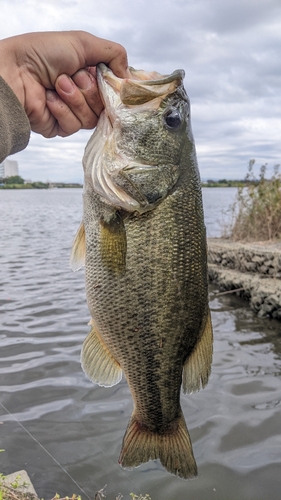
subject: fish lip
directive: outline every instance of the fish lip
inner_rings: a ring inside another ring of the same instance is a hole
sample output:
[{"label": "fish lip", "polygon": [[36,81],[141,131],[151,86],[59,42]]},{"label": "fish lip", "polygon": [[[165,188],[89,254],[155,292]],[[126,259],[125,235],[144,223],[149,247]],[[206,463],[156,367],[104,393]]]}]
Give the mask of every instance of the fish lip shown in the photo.
[{"label": "fish lip", "polygon": [[123,171],[128,172],[133,171],[136,173],[141,172],[139,173],[146,171],[150,171],[159,169],[159,167],[160,166],[156,165],[136,164],[138,163],[132,165],[128,165],[122,169]]},{"label": "fish lip", "polygon": [[[184,79],[185,75],[185,71],[181,69],[179,69],[168,75],[163,75],[163,77],[158,79],[146,80],[141,80],[142,85],[161,85],[172,82],[176,80],[180,80],[181,81]],[[128,68],[131,69],[134,71],[133,68]],[[137,78],[136,81],[140,81]]]},{"label": "fish lip", "polygon": [[[140,78],[134,78],[135,74],[143,70],[136,70],[129,66],[129,71],[132,76],[131,78],[125,78],[124,80],[132,80],[136,81],[141,82],[142,85],[160,85],[171,82],[175,80],[183,80],[185,76],[185,71],[182,69],[178,69],[174,71],[169,75],[161,75],[155,72],[160,78],[151,79],[147,80],[144,80]],[[97,66],[97,74],[103,77],[107,73],[110,75],[111,79],[117,82],[119,81],[121,83],[123,80],[122,78],[116,76],[110,69],[110,68],[103,63],[99,63]]]},{"label": "fish lip", "polygon": [[182,69],[178,69],[169,75],[162,75],[156,72],[151,72],[150,75],[155,78],[147,79],[143,79],[142,75],[147,72],[129,67],[129,71],[131,75],[130,79],[127,77],[123,79],[115,75],[110,68],[103,63],[99,63],[97,66],[97,77],[98,85],[103,103],[106,109],[113,106],[113,103],[108,101],[106,88],[108,84],[116,95],[117,100],[119,100],[119,104],[122,104],[122,100],[118,96],[122,87],[128,82],[134,82],[142,86],[160,86],[160,88],[174,81],[182,82],[185,76],[185,71]]},{"label": "fish lip", "polygon": [[[143,173],[147,171],[153,171],[161,169],[161,167],[165,166],[167,165],[161,165],[157,164],[153,165],[147,164],[143,164],[134,162],[133,164],[126,165],[126,166],[122,168],[122,172],[126,172]],[[174,171],[178,170],[178,165],[170,165],[171,170]]]}]

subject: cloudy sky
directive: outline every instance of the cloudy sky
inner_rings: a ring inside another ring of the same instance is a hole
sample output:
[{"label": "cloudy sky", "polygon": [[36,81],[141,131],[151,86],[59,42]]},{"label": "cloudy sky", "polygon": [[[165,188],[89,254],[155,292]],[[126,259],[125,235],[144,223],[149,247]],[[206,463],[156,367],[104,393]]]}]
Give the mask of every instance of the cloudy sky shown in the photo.
[{"label": "cloudy sky", "polygon": [[[130,66],[167,74],[181,67],[186,71],[185,86],[191,100],[192,110],[192,124],[202,179],[241,178],[245,176],[249,160],[254,157],[258,166],[268,162],[269,170],[276,164],[281,163],[281,0],[58,0],[0,0],[1,24],[1,38],[31,31],[82,29],[101,37],[117,41],[127,48]],[[85,145],[90,135],[90,131],[82,131],[66,139],[45,139],[33,133],[28,149],[13,156],[18,160],[21,175],[32,180],[83,181],[81,161]]]}]

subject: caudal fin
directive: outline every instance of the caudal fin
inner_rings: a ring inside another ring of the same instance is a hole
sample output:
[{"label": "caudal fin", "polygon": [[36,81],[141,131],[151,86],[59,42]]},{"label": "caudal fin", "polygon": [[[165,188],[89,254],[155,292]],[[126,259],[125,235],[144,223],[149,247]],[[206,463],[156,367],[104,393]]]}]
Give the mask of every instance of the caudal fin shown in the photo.
[{"label": "caudal fin", "polygon": [[197,466],[194,457],[190,437],[182,414],[174,423],[173,429],[164,434],[154,433],[150,431],[139,423],[133,413],[123,440],[123,444],[119,460],[120,465],[125,468],[129,468],[136,467],[150,460],[159,459],[167,471],[179,477],[186,479],[191,479],[197,476]]}]

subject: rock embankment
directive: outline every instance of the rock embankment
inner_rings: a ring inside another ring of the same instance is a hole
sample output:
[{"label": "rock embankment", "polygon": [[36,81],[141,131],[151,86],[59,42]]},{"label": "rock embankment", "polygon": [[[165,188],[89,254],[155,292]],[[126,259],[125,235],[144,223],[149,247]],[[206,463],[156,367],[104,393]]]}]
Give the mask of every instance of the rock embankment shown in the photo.
[{"label": "rock embankment", "polygon": [[223,290],[237,290],[237,294],[249,301],[252,309],[257,312],[258,316],[263,317],[269,316],[281,320],[281,243],[248,243],[246,244],[233,242],[226,240],[214,238],[215,239],[208,239],[208,268],[210,281],[218,284]]}]

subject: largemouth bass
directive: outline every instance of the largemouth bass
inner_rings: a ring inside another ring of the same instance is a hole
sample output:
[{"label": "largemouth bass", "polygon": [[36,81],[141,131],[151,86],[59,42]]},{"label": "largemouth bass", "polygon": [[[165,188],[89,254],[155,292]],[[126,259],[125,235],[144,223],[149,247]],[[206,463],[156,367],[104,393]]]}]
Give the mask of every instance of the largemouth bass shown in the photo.
[{"label": "largemouth bass", "polygon": [[83,345],[81,358],[84,371],[91,380],[101,386],[111,386],[118,383],[124,373],[133,397],[134,409],[124,437],[119,462],[124,468],[131,468],[153,459],[159,459],[167,471],[183,478],[192,478],[198,474],[189,435],[180,404],[181,385],[184,393],[196,391],[207,384],[212,360],[212,330],[208,300],[206,239],[202,204],[201,187],[190,121],[190,104],[183,85],[184,71],[178,70],[168,76],[131,69],[132,78],[118,79],[105,65],[99,64],[97,71],[98,85],[105,107],[94,133],[86,146],[83,162],[85,176],[83,197],[84,209],[83,221],[74,240],[70,264],[74,271],[86,263],[86,290],[92,328]]}]

